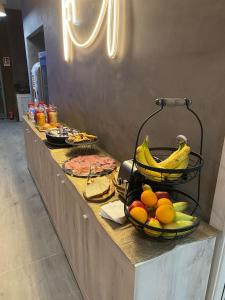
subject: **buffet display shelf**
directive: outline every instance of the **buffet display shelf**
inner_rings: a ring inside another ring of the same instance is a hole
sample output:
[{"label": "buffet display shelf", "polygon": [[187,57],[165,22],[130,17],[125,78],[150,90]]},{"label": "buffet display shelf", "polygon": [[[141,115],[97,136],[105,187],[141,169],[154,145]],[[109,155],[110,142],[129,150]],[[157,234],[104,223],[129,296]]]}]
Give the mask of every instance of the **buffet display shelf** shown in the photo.
[{"label": "buffet display shelf", "polygon": [[[74,155],[74,148],[50,149],[44,144],[45,134],[38,131],[28,119],[24,116],[25,141],[28,167],[42,197],[67,256],[85,299],[94,300],[121,300],[147,300],[151,294],[151,299],[166,299],[185,300],[194,299],[198,300],[205,299],[206,290],[217,231],[203,221],[198,229],[191,235],[179,240],[162,242],[152,241],[140,235],[130,223],[122,226],[99,217],[101,204],[87,202],[82,195],[88,180],[67,175],[61,169],[62,163]],[[110,201],[116,200],[119,196],[115,195]],[[105,153],[102,149],[98,148],[100,153]]]}]

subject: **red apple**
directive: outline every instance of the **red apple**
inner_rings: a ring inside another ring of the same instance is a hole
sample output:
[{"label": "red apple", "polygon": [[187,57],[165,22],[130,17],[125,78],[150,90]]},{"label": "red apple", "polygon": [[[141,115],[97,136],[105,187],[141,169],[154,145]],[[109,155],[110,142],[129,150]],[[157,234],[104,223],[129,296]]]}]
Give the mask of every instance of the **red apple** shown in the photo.
[{"label": "red apple", "polygon": [[130,210],[136,207],[140,207],[145,208],[144,204],[140,201],[138,200],[134,200],[136,201],[133,201],[131,205],[129,207],[129,211],[132,211]]},{"label": "red apple", "polygon": [[156,193],[155,191],[156,197],[157,195],[158,200],[162,198],[165,198],[170,199],[170,196],[168,192],[164,191],[157,191]]}]

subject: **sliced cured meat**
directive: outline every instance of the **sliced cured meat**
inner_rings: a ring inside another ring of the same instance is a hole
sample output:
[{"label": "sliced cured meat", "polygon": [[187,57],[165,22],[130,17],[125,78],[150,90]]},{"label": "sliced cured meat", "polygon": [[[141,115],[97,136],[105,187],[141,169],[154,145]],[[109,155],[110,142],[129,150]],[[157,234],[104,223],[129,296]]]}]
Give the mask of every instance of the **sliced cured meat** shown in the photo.
[{"label": "sliced cured meat", "polygon": [[77,176],[86,177],[89,175],[91,169],[91,175],[97,175],[103,173],[109,173],[113,171],[116,167],[116,161],[112,158],[108,156],[90,155],[87,155],[83,156],[78,156],[65,163],[64,166],[65,169],[70,171],[73,175]]}]

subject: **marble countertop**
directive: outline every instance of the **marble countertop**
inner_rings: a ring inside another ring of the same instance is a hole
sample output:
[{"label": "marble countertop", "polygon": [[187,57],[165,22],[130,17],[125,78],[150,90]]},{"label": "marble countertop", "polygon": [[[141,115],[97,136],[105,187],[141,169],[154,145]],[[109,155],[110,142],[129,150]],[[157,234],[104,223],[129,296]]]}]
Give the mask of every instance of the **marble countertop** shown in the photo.
[{"label": "marble countertop", "polygon": [[[217,235],[217,230],[211,226],[202,221],[196,231],[189,236],[178,240],[162,241],[162,242],[151,240],[141,234],[129,223],[122,226],[108,220],[101,218],[99,214],[100,208],[102,204],[87,202],[82,195],[86,185],[86,179],[79,178],[70,176],[65,174],[69,180],[80,194],[81,197],[86,204],[92,211],[96,217],[97,220],[108,234],[109,236],[116,244],[133,265],[155,258],[168,252],[177,247],[185,246],[187,244],[194,243],[213,238]],[[61,168],[62,163],[75,155],[76,148],[48,149],[52,157]],[[32,123],[24,116],[24,121],[28,124],[41,140],[45,141],[45,133],[38,131],[33,123]],[[113,201],[118,198],[118,194],[109,200]],[[99,149],[100,153],[104,153],[104,150]]]}]

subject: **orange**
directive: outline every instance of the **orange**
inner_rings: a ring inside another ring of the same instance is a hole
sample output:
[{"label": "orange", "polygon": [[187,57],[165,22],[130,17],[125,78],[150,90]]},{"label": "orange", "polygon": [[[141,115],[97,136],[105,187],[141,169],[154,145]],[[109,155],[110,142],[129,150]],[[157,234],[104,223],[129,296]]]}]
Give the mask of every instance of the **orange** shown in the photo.
[{"label": "orange", "polygon": [[172,201],[167,198],[162,198],[160,199],[159,199],[157,203],[157,207],[162,206],[160,205],[165,205],[165,204],[173,206],[173,203],[171,202]]},{"label": "orange", "polygon": [[147,221],[148,217],[147,211],[145,209],[141,207],[133,207],[135,208],[131,209],[130,214],[133,218],[141,223],[143,223],[143,224]]},{"label": "orange", "polygon": [[175,211],[173,207],[173,206],[166,204],[158,207],[156,211],[156,218],[161,222],[164,224],[167,224],[172,223],[175,217]]},{"label": "orange", "polygon": [[[162,228],[162,226],[158,220],[154,218],[150,218],[146,224],[150,226],[158,228]],[[161,235],[161,232],[160,232],[153,230],[145,228],[144,227],[144,232],[148,235],[150,236],[157,237]]]},{"label": "orange", "polygon": [[153,191],[149,190],[144,190],[146,191],[142,192],[141,196],[141,200],[146,206],[147,207],[152,207],[156,206],[157,202],[158,199],[156,195]]}]

